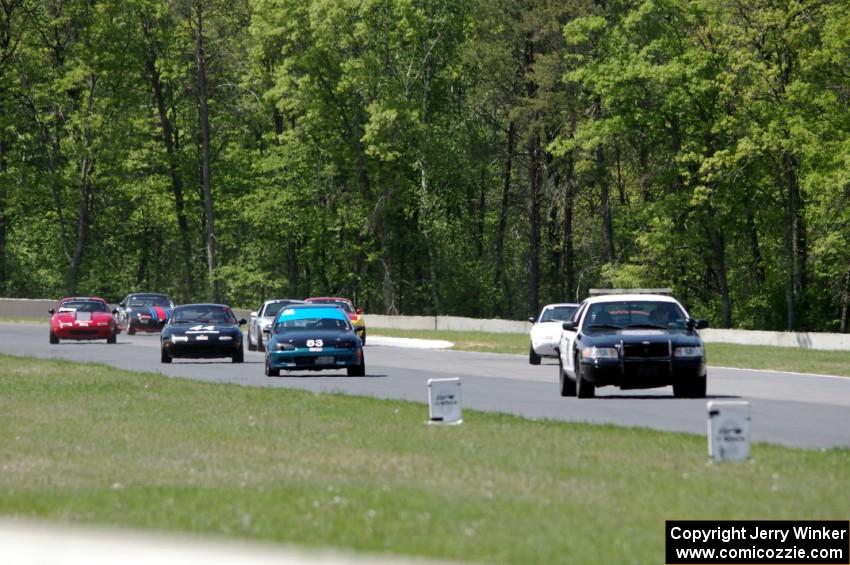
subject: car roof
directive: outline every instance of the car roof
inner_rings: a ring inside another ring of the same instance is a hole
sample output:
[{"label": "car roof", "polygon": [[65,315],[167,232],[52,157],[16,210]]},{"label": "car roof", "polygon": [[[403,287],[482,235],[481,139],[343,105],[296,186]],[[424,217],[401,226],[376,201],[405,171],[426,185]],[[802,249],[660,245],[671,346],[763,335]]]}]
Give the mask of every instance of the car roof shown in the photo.
[{"label": "car roof", "polygon": [[164,297],[169,296],[163,293],[151,292],[134,292],[136,293],[131,293],[127,296],[149,296]]},{"label": "car roof", "polygon": [[541,311],[547,309],[558,307],[577,307],[580,305],[577,303],[551,303],[553,304],[548,304],[544,305],[541,309]]},{"label": "car roof", "polygon": [[189,307],[217,307],[231,309],[228,305],[223,304],[211,303],[193,303],[191,304],[183,304],[175,307],[175,309],[181,309]]},{"label": "car roof", "polygon": [[640,302],[645,302],[649,301],[656,302],[665,302],[675,304],[680,304],[676,299],[668,295],[656,294],[608,294],[606,295],[594,296],[586,299],[585,302],[589,304],[617,302],[627,301]]},{"label": "car roof", "polygon": [[59,302],[74,301],[93,301],[107,303],[103,298],[92,296],[72,296],[70,297],[65,297],[59,300]]},{"label": "car roof", "polygon": [[274,299],[268,299],[264,301],[264,306],[272,303],[283,302],[289,302],[293,304],[301,304],[305,301],[300,299],[282,298],[278,298]]},{"label": "car roof", "polygon": [[320,296],[316,297],[310,297],[305,299],[305,302],[308,302],[312,300],[333,300],[344,301],[352,303],[354,302],[351,299],[343,297]]}]

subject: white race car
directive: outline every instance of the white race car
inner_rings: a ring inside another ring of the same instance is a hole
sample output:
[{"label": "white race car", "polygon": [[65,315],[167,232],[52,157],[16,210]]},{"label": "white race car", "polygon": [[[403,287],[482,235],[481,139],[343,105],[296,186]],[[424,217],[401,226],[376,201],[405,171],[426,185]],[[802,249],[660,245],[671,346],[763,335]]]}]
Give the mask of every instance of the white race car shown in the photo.
[{"label": "white race car", "polygon": [[562,323],[571,319],[572,315],[578,309],[578,304],[572,303],[556,303],[544,306],[537,317],[528,318],[533,325],[530,332],[529,362],[533,365],[540,365],[542,357],[557,358],[557,348],[562,330]]},{"label": "white race car", "polygon": [[247,341],[249,351],[265,351],[265,347],[263,342],[264,336],[263,331],[270,327],[278,313],[283,307],[295,304],[302,304],[303,300],[291,299],[273,299],[265,301],[256,311],[250,313],[250,317]]}]

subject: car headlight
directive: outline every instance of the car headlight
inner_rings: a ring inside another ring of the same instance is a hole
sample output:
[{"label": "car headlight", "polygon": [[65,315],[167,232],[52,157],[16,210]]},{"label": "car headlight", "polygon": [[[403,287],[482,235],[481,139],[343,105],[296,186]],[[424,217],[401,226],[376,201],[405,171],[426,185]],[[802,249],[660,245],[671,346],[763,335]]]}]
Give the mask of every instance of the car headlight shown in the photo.
[{"label": "car headlight", "polygon": [[186,336],[172,336],[171,339],[174,342],[186,342],[188,341],[188,337]]},{"label": "car headlight", "polygon": [[277,342],[274,347],[275,350],[280,351],[286,351],[295,350],[296,348],[293,344],[286,342]]},{"label": "car headlight", "polygon": [[703,357],[704,351],[702,346],[686,346],[684,347],[676,347],[674,351],[674,357]]},{"label": "car headlight", "polygon": [[233,340],[233,337],[231,336],[219,336],[219,341],[228,341]]},{"label": "car headlight", "polygon": [[337,341],[335,345],[337,348],[350,349],[354,349],[356,346],[356,342],[352,341]]},{"label": "car headlight", "polygon": [[595,346],[591,347],[582,348],[581,354],[583,359],[593,360],[606,359],[618,359],[619,357],[617,349],[613,347],[598,347]]}]

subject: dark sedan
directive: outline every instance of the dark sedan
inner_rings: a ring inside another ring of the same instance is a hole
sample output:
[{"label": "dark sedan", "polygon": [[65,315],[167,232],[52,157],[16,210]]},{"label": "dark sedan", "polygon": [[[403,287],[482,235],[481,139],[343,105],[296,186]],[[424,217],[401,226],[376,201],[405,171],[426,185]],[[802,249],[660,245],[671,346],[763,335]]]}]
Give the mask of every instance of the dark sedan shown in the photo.
[{"label": "dark sedan", "polygon": [[240,363],[244,362],[243,334],[239,326],[246,323],[245,319],[237,320],[229,306],[218,304],[189,304],[175,307],[161,333],[161,362],[170,364],[173,358],[215,358],[230,357],[233,363]]},{"label": "dark sedan", "polygon": [[611,385],[624,389],[639,389],[672,386],[676,397],[704,397],[706,393],[706,369],[704,345],[697,331],[708,326],[706,320],[694,320],[675,299],[665,294],[609,294],[589,298],[582,303],[570,321],[563,323],[563,332],[558,346],[560,391],[562,396],[594,397],[596,387]]}]

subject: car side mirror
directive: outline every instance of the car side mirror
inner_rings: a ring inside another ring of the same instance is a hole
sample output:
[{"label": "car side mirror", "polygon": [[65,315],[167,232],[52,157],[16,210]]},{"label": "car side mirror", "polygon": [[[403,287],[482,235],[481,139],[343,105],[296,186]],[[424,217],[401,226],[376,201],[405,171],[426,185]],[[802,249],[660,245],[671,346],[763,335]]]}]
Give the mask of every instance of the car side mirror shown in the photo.
[{"label": "car side mirror", "polygon": [[360,308],[356,308],[356,310],[355,310],[358,315],[362,315],[366,312],[365,311],[362,307]]},{"label": "car side mirror", "polygon": [[49,308],[48,311],[50,315],[51,313],[51,315],[55,314],[55,309],[53,308]]},{"label": "car side mirror", "polygon": [[250,317],[253,319],[257,317],[258,316],[258,312],[256,311],[250,313]]},{"label": "car side mirror", "polygon": [[120,311],[116,308],[111,311],[113,315],[117,315],[119,312]]},{"label": "car side mirror", "polygon": [[122,302],[118,304],[119,307],[124,308],[126,307],[126,304],[123,302]]},{"label": "car side mirror", "polygon": [[698,329],[704,329],[709,327],[709,322],[704,319],[700,319],[688,318],[686,322],[687,327],[691,330]]},{"label": "car side mirror", "polygon": [[576,325],[575,322],[571,321],[566,321],[562,323],[562,329],[565,330],[571,331],[576,329]]},{"label": "car side mirror", "polygon": [[272,333],[272,329],[271,325],[266,327],[262,329],[263,334],[269,335]]},{"label": "car side mirror", "polygon": [[529,317],[528,320],[530,323],[534,324],[535,322],[535,317]]},{"label": "car side mirror", "polygon": [[242,319],[239,319],[238,322],[239,325],[243,325],[247,323],[247,319],[246,321],[243,317]]}]

